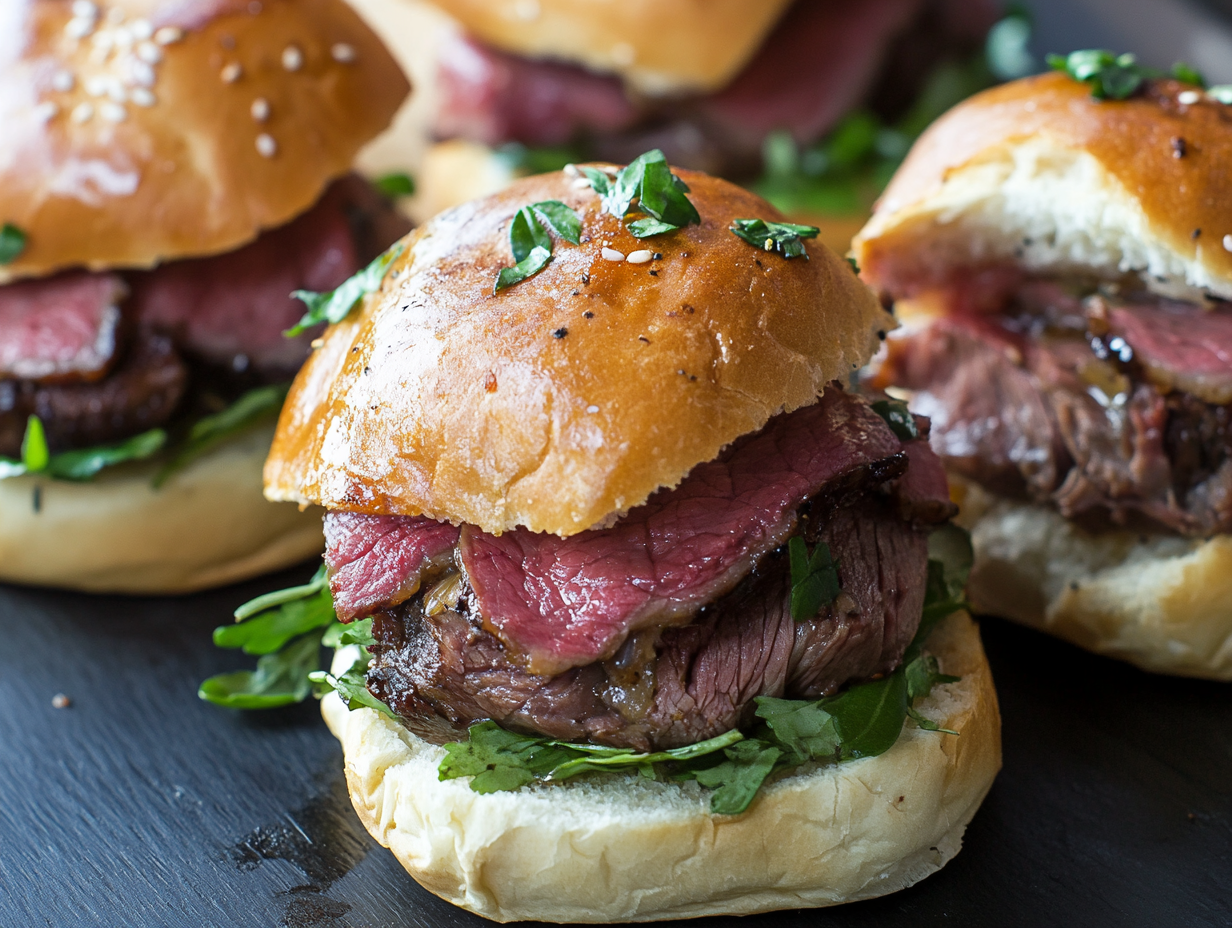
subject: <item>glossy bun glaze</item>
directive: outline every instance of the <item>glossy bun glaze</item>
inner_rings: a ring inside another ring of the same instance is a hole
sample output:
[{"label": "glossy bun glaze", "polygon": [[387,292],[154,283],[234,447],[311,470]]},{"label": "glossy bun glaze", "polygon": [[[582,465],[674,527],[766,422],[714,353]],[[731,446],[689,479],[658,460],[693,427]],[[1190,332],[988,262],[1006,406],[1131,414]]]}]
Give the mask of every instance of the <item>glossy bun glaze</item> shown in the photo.
[{"label": "glossy bun glaze", "polygon": [[[722,447],[779,413],[812,403],[829,380],[844,380],[869,358],[891,320],[843,261],[823,246],[808,242],[809,260],[784,258],[744,242],[728,229],[734,218],[782,218],[767,202],[728,182],[680,170],[703,221],[675,232],[638,241],[617,218],[602,212],[599,198],[562,172],[525,179],[496,195],[448,211],[410,235],[379,291],[330,331],[298,377],[284,408],[265,473],[267,497],[366,513],[423,514],[499,533],[519,525],[564,536],[597,526],[642,502],[659,487],[676,485],[694,465],[714,458]],[[555,239],[553,260],[537,276],[493,294],[499,268],[513,264],[508,238],[511,219],[520,207],[557,198],[577,210],[584,228],[580,246]],[[645,263],[607,260],[605,247],[625,255],[641,250],[659,255]]]},{"label": "glossy bun glaze", "polygon": [[410,87],[397,65],[373,33],[343,0],[129,0],[93,3],[64,0],[6,0],[0,7],[0,124],[6,139],[0,155],[0,223],[13,223],[27,235],[26,248],[14,262],[0,268],[0,281],[47,274],[66,267],[145,267],[173,258],[225,252],[308,209],[331,179],[348,171],[358,148],[387,125]]}]

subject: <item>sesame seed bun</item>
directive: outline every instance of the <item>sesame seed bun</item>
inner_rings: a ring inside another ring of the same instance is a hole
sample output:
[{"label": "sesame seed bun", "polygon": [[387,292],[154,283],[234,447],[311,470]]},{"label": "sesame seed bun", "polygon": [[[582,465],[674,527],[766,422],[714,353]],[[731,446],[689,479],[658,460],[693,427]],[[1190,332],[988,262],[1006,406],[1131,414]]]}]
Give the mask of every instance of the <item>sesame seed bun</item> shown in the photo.
[{"label": "sesame seed bun", "polygon": [[1232,299],[1232,252],[1224,243],[1232,228],[1232,109],[1198,93],[1190,105],[1179,99],[1196,88],[1174,81],[1154,81],[1148,94],[1121,101],[1094,100],[1089,86],[1056,72],[987,90],[952,109],[921,137],[881,199],[871,220],[852,244],[866,282],[899,298],[926,291],[962,268],[980,264],[1017,263],[1036,273],[1092,272],[1111,279],[1137,272],[1156,290],[1195,300],[1205,291]]},{"label": "sesame seed bun", "polygon": [[13,223],[27,234],[27,247],[13,263],[0,267],[0,283],[72,267],[147,267],[171,258],[226,252],[309,208],[330,180],[346,172],[362,144],[386,126],[409,89],[400,69],[372,32],[343,0],[220,0],[171,3],[160,0],[115,0],[97,5],[95,16],[80,15],[91,7],[62,0],[17,4],[1,21],[19,33],[5,36],[0,56],[0,123],[7,139],[0,160],[0,223]]},{"label": "sesame seed bun", "polygon": [[916,708],[959,736],[922,731],[909,722],[893,747],[883,755],[836,765],[804,767],[766,786],[745,813],[735,816],[712,815],[707,793],[695,784],[649,781],[634,774],[581,779],[486,795],[473,793],[465,779],[440,782],[436,771],[445,752],[371,709],[348,711],[335,693],[323,698],[322,713],[344,749],[346,777],[353,805],[366,828],[429,892],[495,921],[605,922],[643,921],[830,905],[879,896],[907,887],[939,869],[959,851],[963,834],[1001,765],[1000,720],[996,696],[975,623],[963,613],[951,616],[930,635],[929,644],[943,672],[961,676],[960,682],[938,686]]},{"label": "sesame seed bun", "polygon": [[493,47],[528,58],[547,58],[575,63],[601,73],[616,73],[638,91],[650,95],[707,92],[723,88],[753,56],[792,0],[580,0],[431,0],[477,37]]},{"label": "sesame seed bun", "polygon": [[272,426],[253,430],[225,443],[171,477],[157,490],[151,483],[160,464],[143,462],[110,468],[86,484],[28,476],[0,480],[0,581],[113,593],[160,594],[184,593],[222,585],[298,563],[318,554],[324,548],[320,511],[271,504],[261,497],[261,465],[272,437]]},{"label": "sesame seed bun", "polygon": [[[598,196],[562,172],[527,178],[492,196],[448,211],[411,234],[379,291],[331,330],[297,377],[286,403],[265,472],[268,498],[371,513],[424,514],[498,533],[518,526],[567,536],[607,522],[688,473],[737,437],[761,428],[772,415],[814,402],[828,381],[845,380],[870,357],[891,320],[845,262],[820,244],[807,242],[808,258],[785,259],[739,239],[728,229],[734,218],[782,219],[769,204],[740,187],[699,173],[680,170],[702,223],[646,240],[635,239],[620,221],[602,211]],[[499,268],[513,263],[508,240],[511,219],[520,207],[552,198],[576,208],[582,222],[583,244],[555,243],[553,260],[535,277],[493,294]],[[605,246],[622,256],[645,249],[647,264],[604,259]]]}]

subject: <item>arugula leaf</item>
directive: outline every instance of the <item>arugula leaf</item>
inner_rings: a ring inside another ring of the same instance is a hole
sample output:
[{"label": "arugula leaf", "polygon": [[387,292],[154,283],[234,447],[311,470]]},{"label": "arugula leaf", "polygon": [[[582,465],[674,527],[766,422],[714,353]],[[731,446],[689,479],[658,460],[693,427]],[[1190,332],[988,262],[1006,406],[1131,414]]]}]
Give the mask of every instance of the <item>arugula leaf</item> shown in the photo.
[{"label": "arugula leaf", "polygon": [[691,761],[723,749],[744,739],[743,734],[737,730],[732,730],[716,737],[687,746],[654,753],[637,753],[631,749],[615,748],[607,746],[552,742],[555,746],[577,752],[581,755],[554,767],[546,778],[551,781],[558,781],[586,772],[598,772],[630,767],[635,767],[653,777],[652,765],[656,763],[681,762]]},{"label": "arugula leaf", "polygon": [[38,473],[47,470],[50,464],[51,458],[50,452],[46,441],[45,430],[40,418],[33,414],[28,417],[26,429],[21,444],[21,462],[27,472]]},{"label": "arugula leaf", "polygon": [[5,223],[0,229],[0,265],[6,265],[12,263],[25,249],[27,242],[27,236],[20,228],[11,223]]},{"label": "arugula leaf", "polygon": [[776,741],[786,750],[794,763],[802,763],[810,759],[838,758],[841,741],[833,716],[816,702],[763,697],[755,697],[757,716],[765,721],[773,733]]},{"label": "arugula leaf", "polygon": [[370,708],[382,713],[391,718],[397,717],[386,704],[374,696],[367,688],[366,673],[369,662],[369,655],[364,651],[360,660],[338,677],[326,670],[318,670],[308,673],[308,679],[312,684],[318,698],[332,691],[337,693],[349,710],[364,707]]},{"label": "arugula leaf", "polygon": [[906,403],[898,400],[887,399],[873,402],[870,408],[883,419],[899,439],[905,441],[919,438],[919,432],[913,416],[909,411]]},{"label": "arugula leaf", "polygon": [[1185,62],[1177,62],[1173,64],[1170,72],[1171,76],[1182,82],[1192,84],[1204,88],[1207,86],[1204,75],[1194,67]]},{"label": "arugula leaf", "polygon": [[246,620],[237,619],[237,624],[220,626],[213,631],[213,643],[222,648],[241,648],[246,654],[263,655],[274,653],[282,648],[293,638],[336,622],[330,591],[325,587],[309,598],[294,599]]},{"label": "arugula leaf", "polygon": [[158,471],[152,482],[156,489],[162,486],[170,476],[205,454],[220,443],[280,411],[290,387],[289,382],[256,388],[245,393],[223,411],[204,417],[193,424],[185,440],[174,452],[170,460]]},{"label": "arugula leaf", "polygon": [[1128,53],[1117,55],[1110,51],[1099,49],[1086,49],[1072,52],[1066,56],[1052,54],[1047,56],[1047,62],[1053,69],[1067,73],[1072,79],[1090,84],[1093,97],[1097,99],[1125,100],[1139,91],[1148,78],[1160,76],[1160,72],[1139,65],[1135,55]]},{"label": "arugula leaf", "polygon": [[810,557],[803,539],[797,535],[789,541],[788,548],[792,583],[790,607],[792,618],[797,621],[804,621],[814,618],[823,606],[834,601],[841,591],[837,568],[826,542],[817,543]]},{"label": "arugula leaf", "polygon": [[287,337],[297,336],[307,329],[324,322],[337,323],[346,317],[361,299],[379,289],[390,266],[401,254],[405,246],[403,242],[397,242],[387,250],[333,291],[319,293],[303,290],[293,291],[292,296],[302,301],[307,307],[307,312],[295,325],[282,333]]},{"label": "arugula leaf", "polygon": [[301,701],[312,692],[308,674],[319,665],[322,632],[302,636],[280,651],[260,657],[255,671],[239,671],[213,676],[202,682],[197,693],[200,698],[225,707],[243,709],[261,709],[278,707]]},{"label": "arugula leaf", "polygon": [[750,738],[724,750],[726,759],[717,765],[697,771],[695,777],[699,784],[714,791],[711,797],[710,811],[715,814],[735,815],[745,812],[767,777],[773,770],[782,753],[781,749]]},{"label": "arugula leaf", "polygon": [[148,458],[162,448],[167,434],[161,429],[154,429],[117,443],[51,454],[46,441],[45,429],[38,415],[30,415],[22,443],[21,460],[0,458],[0,479],[28,474],[45,473],[52,478],[73,481],[88,481],[104,468],[128,461]]},{"label": "arugula leaf", "polygon": [[734,219],[730,229],[736,236],[760,249],[776,252],[785,258],[804,256],[807,261],[809,256],[801,240],[815,238],[820,231],[817,227],[787,223],[781,223],[757,219]]},{"label": "arugula leaf", "polygon": [[377,190],[388,199],[394,199],[411,196],[415,191],[415,184],[413,178],[405,172],[392,172],[384,175],[377,179],[373,183]]},{"label": "arugula leaf", "polygon": [[372,633],[372,625],[373,621],[371,617],[346,624],[339,622],[332,625],[327,628],[322,642],[324,646],[337,649],[348,645],[357,645],[362,648],[366,648],[376,643]]},{"label": "arugula leaf", "polygon": [[494,722],[488,721],[470,727],[467,741],[444,744],[446,755],[439,764],[438,776],[441,781],[467,776],[475,777],[470,784],[471,789],[480,794],[519,788],[550,772],[552,768],[572,758],[572,752],[543,739],[517,734],[503,729]]}]

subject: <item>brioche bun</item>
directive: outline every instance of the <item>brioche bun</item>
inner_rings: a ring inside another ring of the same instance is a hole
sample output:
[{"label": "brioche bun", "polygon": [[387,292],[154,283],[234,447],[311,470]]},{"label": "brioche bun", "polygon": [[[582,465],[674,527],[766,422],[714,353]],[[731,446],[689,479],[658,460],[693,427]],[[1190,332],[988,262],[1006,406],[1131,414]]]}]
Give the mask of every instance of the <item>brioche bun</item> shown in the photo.
[{"label": "brioche bun", "polygon": [[17,5],[16,17],[4,17],[20,34],[4,38],[17,51],[0,53],[0,81],[6,88],[0,112],[7,139],[0,160],[0,223],[13,223],[27,234],[27,246],[14,262],[0,268],[0,283],[76,266],[94,268],[147,267],[173,258],[226,252],[308,209],[330,180],[348,171],[359,147],[387,125],[409,88],[399,68],[371,30],[343,0],[220,0],[171,4],[149,0],[110,0],[94,19],[77,16],[68,0]]},{"label": "brioche bun", "polygon": [[483,42],[518,56],[568,61],[602,73],[617,73],[633,88],[647,95],[712,92],[725,86],[754,55],[792,0],[533,0],[432,0]]},{"label": "brioche bun", "polygon": [[272,426],[238,435],[170,477],[158,490],[150,483],[160,464],[144,462],[110,468],[88,483],[74,483],[30,475],[0,480],[0,580],[105,593],[179,594],[222,585],[298,563],[320,553],[324,546],[320,512],[267,503],[261,496],[261,466],[272,436]]},{"label": "brioche bun", "polygon": [[1193,86],[1169,80],[1153,82],[1145,95],[1122,101],[1094,100],[1090,87],[1057,72],[990,89],[953,108],[921,137],[881,199],[872,218],[852,244],[865,281],[898,299],[926,292],[965,267],[1011,262],[1035,273],[1085,272],[1112,279],[1137,273],[1156,291],[1196,301],[1205,293],[1232,299],[1232,253],[1223,243],[1232,226],[1232,109],[1202,94],[1192,105],[1179,102],[1181,93],[1198,93]]},{"label": "brioche bun", "polygon": [[[809,260],[788,260],[747,244],[728,230],[734,217],[781,218],[768,203],[729,182],[682,170],[702,222],[642,242],[562,172],[524,179],[496,195],[448,211],[410,234],[380,289],[327,334],[290,389],[264,474],[268,498],[376,514],[422,514],[499,533],[517,526],[566,536],[594,527],[645,501],[655,489],[673,485],[737,437],[761,428],[772,415],[813,403],[828,381],[846,378],[869,358],[890,319],[845,262],[820,245],[808,243]],[[555,243],[553,260],[535,277],[493,294],[499,268],[513,263],[508,242],[510,223],[519,207],[555,198],[579,211],[583,244]],[[644,265],[604,259],[605,245],[626,254],[651,249],[662,257]]]},{"label": "brioche bun", "polygon": [[[444,752],[372,709],[348,710],[334,692],[323,698],[322,713],[344,750],[347,781],[353,804],[365,827],[426,889],[463,908],[497,921],[601,922],[654,920],[829,905],[883,895],[913,884],[937,870],[959,851],[964,831],[1001,766],[1000,721],[995,690],[976,626],[966,614],[953,615],[934,631],[928,642],[943,672],[962,676],[958,683],[939,686],[917,706],[924,715],[961,734],[956,737],[923,731],[908,723],[894,746],[881,756],[830,766],[809,766],[767,785],[742,816],[710,814],[708,794],[696,785],[649,781],[635,775],[583,779],[482,796],[471,791],[467,780],[438,781],[437,769]],[[355,658],[341,650],[333,667],[341,673]]]},{"label": "brioche bun", "polygon": [[1123,531],[1088,533],[1051,509],[1001,498],[952,476],[950,481],[963,505],[957,520],[971,531],[977,559],[968,584],[968,598],[976,612],[1005,617],[1053,634],[1096,653],[1124,660],[1148,671],[1232,682],[1232,538],[1224,535],[1205,540]]}]

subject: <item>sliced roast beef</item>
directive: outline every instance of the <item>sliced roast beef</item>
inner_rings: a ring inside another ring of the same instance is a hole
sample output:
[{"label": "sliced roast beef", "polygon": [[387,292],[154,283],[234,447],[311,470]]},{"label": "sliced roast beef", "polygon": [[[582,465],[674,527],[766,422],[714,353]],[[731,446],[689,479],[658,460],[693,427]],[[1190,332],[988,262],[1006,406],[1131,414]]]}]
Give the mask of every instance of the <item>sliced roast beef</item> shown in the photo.
[{"label": "sliced roast beef", "polygon": [[46,279],[19,282],[0,287],[0,377],[43,382],[93,381],[106,374],[117,354],[121,315],[119,305],[129,290],[116,275],[70,272]]},{"label": "sliced roast beef", "polygon": [[0,456],[18,456],[29,414],[38,415],[44,424],[48,443],[53,452],[115,441],[167,423],[183,397],[189,372],[168,338],[144,333],[138,335],[108,377],[93,383],[42,384],[29,381],[0,381]]},{"label": "sliced roast beef", "polygon": [[831,545],[844,593],[815,619],[799,623],[790,617],[790,572],[781,550],[764,559],[757,569],[687,625],[633,635],[612,659],[569,669],[555,675],[533,675],[514,659],[464,599],[458,611],[446,610],[426,617],[417,599],[376,617],[374,659],[368,673],[369,687],[419,733],[435,741],[453,740],[457,730],[476,720],[492,718],[509,727],[564,739],[581,739],[648,750],[688,744],[750,722],[754,696],[763,695],[810,698],[834,692],[841,684],[891,670],[898,662],[920,619],[927,561],[927,534],[900,518],[893,502],[865,498],[839,510],[808,534]]},{"label": "sliced roast beef", "polygon": [[1206,402],[1221,405],[1232,402],[1232,309],[1223,304],[1212,310],[1174,300],[1154,300],[1147,303],[1114,307],[1109,314],[1110,333],[1122,337],[1152,380],[1165,391],[1172,389],[1191,394]]}]

